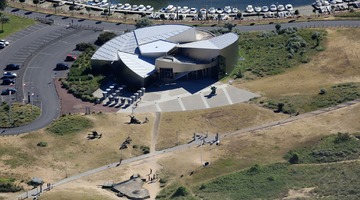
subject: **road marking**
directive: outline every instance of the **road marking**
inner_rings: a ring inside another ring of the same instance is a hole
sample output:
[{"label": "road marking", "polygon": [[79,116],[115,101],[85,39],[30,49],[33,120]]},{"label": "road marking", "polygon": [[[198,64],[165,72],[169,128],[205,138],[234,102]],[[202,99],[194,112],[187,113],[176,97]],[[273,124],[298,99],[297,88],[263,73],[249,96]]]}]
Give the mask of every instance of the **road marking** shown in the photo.
[{"label": "road marking", "polygon": [[210,108],[205,98],[201,92],[199,93],[202,100],[206,108]]},{"label": "road marking", "polygon": [[48,53],[38,53],[41,55],[52,55],[54,54]]},{"label": "road marking", "polygon": [[234,104],[233,103],[228,93],[227,92],[226,88],[222,88],[222,90],[223,90],[226,97],[230,105]]},{"label": "road marking", "polygon": [[182,98],[177,97],[179,98],[177,98],[183,112],[184,111],[186,110],[184,105],[181,99]]}]

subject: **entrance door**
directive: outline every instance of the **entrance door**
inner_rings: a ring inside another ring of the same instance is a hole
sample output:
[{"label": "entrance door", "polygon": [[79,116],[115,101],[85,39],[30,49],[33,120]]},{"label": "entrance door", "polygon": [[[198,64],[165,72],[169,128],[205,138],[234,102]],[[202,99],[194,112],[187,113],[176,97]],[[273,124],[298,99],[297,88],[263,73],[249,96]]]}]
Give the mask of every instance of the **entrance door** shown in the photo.
[{"label": "entrance door", "polygon": [[173,69],[171,68],[160,68],[160,78],[163,79],[173,79]]}]

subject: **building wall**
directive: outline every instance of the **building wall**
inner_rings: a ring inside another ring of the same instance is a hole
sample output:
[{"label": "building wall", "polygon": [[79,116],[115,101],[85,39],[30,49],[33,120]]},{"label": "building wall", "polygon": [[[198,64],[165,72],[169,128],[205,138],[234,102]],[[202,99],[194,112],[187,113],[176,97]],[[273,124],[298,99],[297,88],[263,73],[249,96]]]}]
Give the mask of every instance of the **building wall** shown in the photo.
[{"label": "building wall", "polygon": [[198,49],[186,48],[179,48],[179,53],[188,57],[204,62],[210,62],[220,54],[220,51],[216,49],[204,49],[196,48]]},{"label": "building wall", "polygon": [[230,74],[234,69],[237,64],[239,55],[238,54],[238,50],[239,46],[238,45],[238,41],[235,42],[227,47],[221,50],[220,53],[221,56],[225,57],[225,61],[226,65],[225,69],[220,69],[223,70],[228,74]]},{"label": "building wall", "polygon": [[190,71],[194,71],[209,68],[215,66],[217,63],[215,59],[213,62],[212,62],[205,64],[201,64],[183,63],[173,62],[169,60],[165,59],[157,59],[155,65],[158,72],[160,68],[171,68],[173,69],[173,73],[178,73]]}]

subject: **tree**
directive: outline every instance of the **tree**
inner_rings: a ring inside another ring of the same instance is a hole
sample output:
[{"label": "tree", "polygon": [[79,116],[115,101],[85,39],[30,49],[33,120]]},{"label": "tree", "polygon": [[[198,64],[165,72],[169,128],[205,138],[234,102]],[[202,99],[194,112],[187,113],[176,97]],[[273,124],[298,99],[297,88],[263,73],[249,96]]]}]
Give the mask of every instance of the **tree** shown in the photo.
[{"label": "tree", "polygon": [[54,9],[56,15],[57,12],[57,9],[56,8],[60,5],[57,3],[53,3],[52,5]]},{"label": "tree", "polygon": [[240,25],[241,23],[242,17],[242,13],[240,12],[239,11],[236,15],[236,18],[240,20]]},{"label": "tree", "polygon": [[1,27],[1,32],[3,32],[3,27],[4,23],[8,23],[10,20],[7,16],[2,14],[0,17]]},{"label": "tree", "polygon": [[142,18],[138,20],[137,21],[135,25],[136,28],[141,28],[153,25],[153,23],[149,18],[145,17],[143,18]]},{"label": "tree", "polygon": [[103,44],[117,36],[114,32],[104,32],[102,33],[101,33],[97,39],[98,40],[94,43],[98,45],[103,45]]},{"label": "tree", "polygon": [[224,24],[224,28],[227,28],[229,32],[231,32],[234,26],[235,28],[236,24],[228,23],[228,22]]},{"label": "tree", "polygon": [[164,23],[165,18],[166,20],[165,14],[161,13],[163,14],[160,14],[160,18]]},{"label": "tree", "polygon": [[278,103],[277,106],[277,111],[275,112],[282,112],[283,111],[284,103]]},{"label": "tree", "polygon": [[90,8],[92,7],[86,7],[86,11],[88,12],[89,16],[89,18],[91,18],[91,14],[90,13],[92,9]]},{"label": "tree", "polygon": [[300,13],[299,10],[296,9],[294,13],[297,17]]},{"label": "tree", "polygon": [[280,24],[276,24],[275,27],[277,33],[279,33],[281,28],[281,25]]},{"label": "tree", "polygon": [[321,35],[321,33],[316,31],[316,32],[313,33],[311,37],[313,41],[314,39],[316,42],[315,48],[316,47],[320,45]]},{"label": "tree", "polygon": [[19,1],[22,5],[22,8],[24,8],[24,4],[23,3],[26,1],[24,0],[19,0]]},{"label": "tree", "polygon": [[0,0],[0,10],[4,10],[7,6],[7,4],[6,0]]},{"label": "tree", "polygon": [[317,14],[317,10],[315,9],[313,9],[313,13],[314,13],[316,19]]},{"label": "tree", "polygon": [[40,2],[40,0],[33,0],[33,2],[36,6],[36,11],[37,9],[37,7]]}]

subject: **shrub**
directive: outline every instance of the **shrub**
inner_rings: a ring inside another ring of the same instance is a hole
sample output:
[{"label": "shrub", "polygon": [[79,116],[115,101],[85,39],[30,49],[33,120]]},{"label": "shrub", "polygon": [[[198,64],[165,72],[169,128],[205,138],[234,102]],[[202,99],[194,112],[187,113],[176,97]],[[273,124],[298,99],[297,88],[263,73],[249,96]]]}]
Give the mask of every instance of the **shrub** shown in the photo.
[{"label": "shrub", "polygon": [[252,175],[256,174],[260,172],[260,165],[256,164],[252,166],[251,166],[249,170],[246,172],[251,175]]},{"label": "shrub", "polygon": [[292,155],[289,160],[289,163],[294,164],[298,164],[299,162],[299,154],[295,152],[293,153],[292,154]]},{"label": "shrub", "polygon": [[178,187],[177,189],[171,197],[173,198],[176,197],[182,197],[180,196],[184,197],[190,194],[186,187],[182,186]]},{"label": "shrub", "polygon": [[89,43],[81,42],[83,43],[76,44],[76,50],[80,51],[84,51],[88,49],[95,50],[95,46],[93,44]]},{"label": "shrub", "polygon": [[42,141],[38,143],[37,146],[42,147],[47,147],[48,143],[47,145],[47,142],[44,142]]},{"label": "shrub", "polygon": [[320,89],[319,94],[322,95],[326,93],[326,90],[324,89]]},{"label": "shrub", "polygon": [[114,32],[105,32],[101,33],[97,39],[98,40],[94,43],[100,46],[104,44],[108,41],[112,39],[117,36]]},{"label": "shrub", "polygon": [[335,144],[337,144],[349,141],[351,140],[351,135],[348,133],[344,133],[338,132],[338,133],[334,141]]},{"label": "shrub", "polygon": [[141,146],[140,148],[143,152],[143,154],[147,154],[150,153],[150,148],[146,146]]},{"label": "shrub", "polygon": [[90,74],[88,74],[87,78],[88,76],[88,80],[90,80],[94,79],[94,75]]}]

